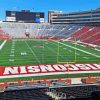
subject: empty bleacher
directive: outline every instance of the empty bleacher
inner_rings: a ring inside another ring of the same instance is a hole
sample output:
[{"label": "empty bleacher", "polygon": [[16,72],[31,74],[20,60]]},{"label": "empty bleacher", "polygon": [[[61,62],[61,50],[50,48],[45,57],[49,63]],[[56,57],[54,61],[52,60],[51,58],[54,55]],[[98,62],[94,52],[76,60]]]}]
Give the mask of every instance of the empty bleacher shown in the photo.
[{"label": "empty bleacher", "polygon": [[[60,100],[64,99],[62,100],[69,99],[67,100],[71,99],[74,100],[72,99],[79,100],[77,99],[81,100],[82,99],[83,100],[87,100],[86,98],[90,99],[89,100],[93,100],[91,99],[92,97],[91,93],[94,91],[96,91],[100,90],[100,87],[95,85],[82,85],[70,86],[72,85],[65,87],[54,88],[50,88],[48,91],[48,94],[51,95],[51,96],[56,98],[57,96]],[[80,99],[78,98],[82,98]]]},{"label": "empty bleacher", "polygon": [[91,26],[93,27],[90,26],[86,27],[88,26],[84,26],[84,27],[70,36],[72,40],[78,40],[76,41],[80,40],[82,42],[96,45],[100,45],[100,27],[97,27],[93,26],[95,27]]},{"label": "empty bleacher", "polygon": [[0,29],[0,40],[9,39],[9,37],[10,39],[9,34],[6,33],[6,31],[5,33],[1,27]]},{"label": "empty bleacher", "polygon": [[45,89],[42,89],[38,88],[40,89],[35,89],[23,90],[19,90],[15,91],[17,90],[13,91],[8,91],[1,93],[0,94],[0,100],[52,100],[52,98],[44,93],[46,92]]},{"label": "empty bleacher", "polygon": [[29,32],[31,37],[32,38],[47,37],[56,37],[63,38],[67,36],[75,31],[81,27],[81,26],[70,25],[62,24],[64,25],[55,24],[57,25],[47,24],[41,24],[29,23],[25,24],[27,23],[0,23],[0,28],[1,26],[3,30],[7,33],[9,33],[9,35],[13,38],[26,38],[24,33],[27,32]]},{"label": "empty bleacher", "polygon": [[96,45],[100,45],[100,26],[96,26],[84,25],[66,24],[55,24],[57,25],[53,24],[44,23],[40,24],[36,23],[37,24],[33,23],[13,23],[1,22],[0,25],[0,38],[4,37],[4,35],[7,39],[7,37],[16,38],[28,38],[25,36],[25,32],[29,32],[30,34],[30,38],[41,38],[45,39],[43,38],[56,39],[62,39],[71,38],[69,39],[76,41],[74,40],[80,41],[84,43],[92,44]]},{"label": "empty bleacher", "polygon": [[[45,88],[46,87],[42,88],[36,88],[28,89],[10,90],[5,91],[0,93],[0,100],[70,100],[68,99],[73,100],[73,99],[78,100],[93,100],[92,97],[93,90],[94,91],[98,91],[100,90],[100,86],[99,86],[95,84],[90,84],[86,85],[85,84],[81,85],[70,85],[64,86],[60,85],[56,86],[58,85],[54,86],[56,87],[52,86]],[[89,99],[86,99],[87,98]]]}]

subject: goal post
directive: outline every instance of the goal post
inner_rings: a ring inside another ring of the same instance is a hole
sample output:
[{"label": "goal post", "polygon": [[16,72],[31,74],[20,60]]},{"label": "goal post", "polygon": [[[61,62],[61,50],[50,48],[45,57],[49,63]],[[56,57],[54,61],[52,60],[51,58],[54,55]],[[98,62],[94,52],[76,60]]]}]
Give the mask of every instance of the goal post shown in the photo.
[{"label": "goal post", "polygon": [[[63,46],[63,42],[62,42],[58,40],[57,43],[57,62],[58,64],[62,64],[67,63],[67,64],[76,63],[77,58],[76,53],[77,55],[77,48],[76,50],[77,45],[76,38],[74,42],[74,48],[76,49],[71,49],[70,47],[71,50],[68,49],[70,48],[66,45],[65,44],[66,43],[67,45],[67,41],[64,43],[64,46]],[[65,50],[66,52],[62,54],[62,49],[64,49],[65,48],[64,52]],[[71,51],[72,50],[72,55],[71,52],[68,51]]]}]

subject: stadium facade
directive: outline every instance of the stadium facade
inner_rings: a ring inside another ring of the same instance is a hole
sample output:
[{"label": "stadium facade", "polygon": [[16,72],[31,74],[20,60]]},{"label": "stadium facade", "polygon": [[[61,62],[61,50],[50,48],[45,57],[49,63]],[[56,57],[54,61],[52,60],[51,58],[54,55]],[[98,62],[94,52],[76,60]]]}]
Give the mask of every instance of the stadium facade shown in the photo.
[{"label": "stadium facade", "polygon": [[44,12],[31,12],[28,10],[23,10],[21,11],[6,11],[6,19],[4,19],[8,22],[26,22],[37,23],[41,23],[45,22],[45,16]]},{"label": "stadium facade", "polygon": [[73,12],[69,13],[60,11],[49,11],[48,14],[48,22],[54,24],[71,24],[69,23],[73,24],[77,24],[75,23],[81,24],[85,24],[90,23],[88,24],[93,23],[100,23],[100,8],[99,8],[95,10],[83,11],[77,12]]}]

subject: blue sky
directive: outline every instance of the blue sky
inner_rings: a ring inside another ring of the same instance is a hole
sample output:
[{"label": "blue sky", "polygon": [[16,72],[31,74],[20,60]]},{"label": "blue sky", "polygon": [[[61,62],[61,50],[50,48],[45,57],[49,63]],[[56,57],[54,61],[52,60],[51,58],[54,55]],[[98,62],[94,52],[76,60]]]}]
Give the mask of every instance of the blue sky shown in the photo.
[{"label": "blue sky", "polygon": [[41,11],[46,13],[46,20],[47,18],[47,14],[48,10],[60,10],[66,12],[70,12],[87,10],[98,8],[100,7],[100,1],[98,0],[0,0],[0,20],[4,20],[5,18],[5,11],[8,10],[25,10],[23,9],[34,11]]}]

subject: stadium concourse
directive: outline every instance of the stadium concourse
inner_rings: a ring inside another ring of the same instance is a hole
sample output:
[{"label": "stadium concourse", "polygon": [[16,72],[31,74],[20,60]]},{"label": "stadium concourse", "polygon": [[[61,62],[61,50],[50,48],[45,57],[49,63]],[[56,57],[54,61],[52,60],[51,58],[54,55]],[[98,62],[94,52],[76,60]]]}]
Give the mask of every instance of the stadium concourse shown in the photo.
[{"label": "stadium concourse", "polygon": [[[91,100],[94,93],[92,94],[93,91],[97,91],[100,90],[100,26],[95,24],[96,25],[74,24],[58,24],[40,23],[42,24],[34,23],[22,23],[4,22],[0,22],[0,89],[2,90],[0,96],[1,100],[23,100],[37,100],[50,100],[54,99],[58,100],[65,99],[74,99],[78,100],[78,98],[82,98],[86,100],[88,100],[87,97]],[[83,92],[81,94],[81,91],[85,91]]]}]

